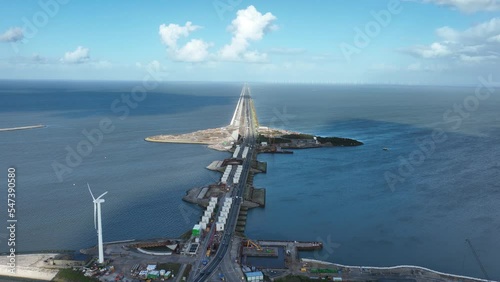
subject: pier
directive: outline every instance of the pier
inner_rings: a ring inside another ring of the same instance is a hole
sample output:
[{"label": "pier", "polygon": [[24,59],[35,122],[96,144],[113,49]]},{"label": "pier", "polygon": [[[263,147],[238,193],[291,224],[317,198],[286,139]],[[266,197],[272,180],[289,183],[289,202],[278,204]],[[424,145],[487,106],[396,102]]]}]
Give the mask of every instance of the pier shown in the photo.
[{"label": "pier", "polygon": [[40,125],[23,126],[19,127],[5,128],[0,128],[0,132],[11,131],[23,130],[34,129],[47,127],[44,125],[38,124]]},{"label": "pier", "polygon": [[[255,112],[250,95],[250,88],[245,84],[243,88],[229,127],[233,131],[232,136],[242,136],[236,140],[239,144],[236,147],[233,153],[233,159],[242,159],[241,165],[233,166],[227,166],[220,182],[228,187],[228,191],[224,197],[232,200],[223,200],[231,203],[227,212],[223,210],[218,213],[219,222],[223,217],[226,224],[212,224],[208,232],[210,234],[216,229],[223,231],[220,235],[220,240],[215,255],[205,267],[196,266],[193,270],[190,281],[201,282],[210,279],[223,260],[231,246],[237,224],[238,224],[238,217],[243,200],[243,195],[247,185],[247,181],[251,168],[252,161],[256,156],[255,146],[256,144],[256,135]],[[202,246],[207,246],[210,242],[211,236],[206,236]],[[228,281],[239,281],[241,277],[234,277]],[[223,230],[218,227],[222,226]]]}]

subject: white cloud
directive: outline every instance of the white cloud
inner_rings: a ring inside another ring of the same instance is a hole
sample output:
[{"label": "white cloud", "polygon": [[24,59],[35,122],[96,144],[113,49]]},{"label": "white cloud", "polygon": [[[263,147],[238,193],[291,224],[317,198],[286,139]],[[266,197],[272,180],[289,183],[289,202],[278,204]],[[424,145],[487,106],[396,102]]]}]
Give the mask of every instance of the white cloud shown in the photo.
[{"label": "white cloud", "polygon": [[494,55],[478,56],[471,56],[464,54],[460,54],[460,60],[464,62],[471,63],[479,63],[488,60],[493,60],[498,59],[498,57]]},{"label": "white cloud", "polygon": [[180,26],[177,24],[171,24],[167,25],[163,24],[159,26],[159,34],[161,38],[162,42],[170,48],[175,49],[177,48],[177,42],[180,37],[188,37],[190,33],[196,30],[201,28],[201,26],[197,26],[192,24],[189,20],[184,26]]},{"label": "white cloud", "polygon": [[436,33],[438,37],[442,38],[449,41],[457,41],[459,37],[459,33],[455,30],[447,26],[443,27],[436,29]]},{"label": "white cloud", "polygon": [[81,46],[78,46],[75,51],[70,51],[65,53],[64,57],[61,60],[62,62],[70,64],[76,64],[85,63],[90,61],[89,49]]},{"label": "white cloud", "polygon": [[477,53],[481,51],[481,50],[485,48],[485,46],[484,44],[481,44],[477,45],[463,46],[463,49],[462,47],[461,52],[472,53]]},{"label": "white cloud", "polygon": [[426,58],[435,58],[448,56],[452,54],[452,53],[448,47],[448,46],[442,44],[438,42],[434,42],[436,43],[433,43],[429,46],[419,46],[413,47],[409,52],[419,57]]},{"label": "white cloud", "polygon": [[428,46],[413,46],[407,52],[417,57],[427,59],[435,59],[439,58],[453,60],[454,62],[475,63],[489,63],[499,59],[499,57],[490,55],[500,48],[500,18],[493,18],[464,30],[457,30],[447,26],[439,28],[435,31],[437,35],[441,40]]},{"label": "white cloud", "polygon": [[448,41],[457,42],[461,42],[469,44],[477,44],[483,42],[490,37],[500,35],[500,18],[493,18],[488,21],[478,24],[463,31],[459,31],[449,27],[444,27],[436,29],[436,34],[444,40]]},{"label": "white cloud", "polygon": [[265,14],[260,13],[255,7],[251,5],[244,9],[238,11],[236,17],[228,28],[232,32],[233,36],[230,44],[226,45],[219,51],[219,55],[222,60],[240,61],[241,60],[252,62],[259,62],[266,58],[266,54],[255,51],[247,51],[251,41],[258,41],[263,39],[265,33],[271,30],[275,30],[276,26],[273,25],[273,21],[277,19],[275,16],[269,12]]},{"label": "white cloud", "polygon": [[24,38],[24,34],[22,28],[18,27],[13,27],[9,29],[2,34],[0,34],[0,42],[16,42],[21,40]]},{"label": "white cloud", "polygon": [[172,24],[167,25],[163,24],[159,26],[159,33],[162,43],[166,45],[170,56],[173,60],[187,62],[201,62],[207,60],[209,56],[208,48],[212,45],[200,39],[192,39],[183,46],[179,48],[177,42],[182,37],[188,37],[192,32],[201,28],[201,26],[194,25],[189,21],[183,26]]},{"label": "white cloud", "polygon": [[466,13],[472,13],[480,11],[487,11],[491,12],[500,10],[500,0],[422,0],[427,3],[431,3],[443,6],[447,6],[452,7]]},{"label": "white cloud", "polygon": [[181,48],[175,51],[175,59],[179,61],[190,62],[200,62],[205,61],[209,55],[208,48],[212,45],[202,40],[198,39],[193,39],[187,43]]},{"label": "white cloud", "polygon": [[276,17],[270,13],[263,14],[256,10],[255,6],[250,6],[245,9],[239,10],[236,17],[228,28],[233,34],[230,44],[227,44],[221,48],[217,54],[210,54],[209,49],[213,44],[200,39],[192,39],[183,45],[178,43],[181,38],[188,38],[191,33],[203,27],[195,25],[189,21],[183,26],[176,24],[162,24],[159,28],[159,33],[162,43],[167,46],[168,55],[172,60],[177,61],[197,63],[211,60],[230,61],[242,61],[254,63],[267,62],[267,54],[254,50],[248,50],[250,42],[262,40],[266,32],[278,29],[272,24]]},{"label": "white cloud", "polygon": [[487,41],[489,42],[493,42],[500,43],[500,34],[497,35],[489,37]]}]

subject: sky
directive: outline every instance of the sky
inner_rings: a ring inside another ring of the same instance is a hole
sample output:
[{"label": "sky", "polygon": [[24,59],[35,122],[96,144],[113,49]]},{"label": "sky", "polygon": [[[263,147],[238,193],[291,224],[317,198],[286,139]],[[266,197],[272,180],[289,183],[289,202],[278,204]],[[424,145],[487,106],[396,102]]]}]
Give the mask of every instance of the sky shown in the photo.
[{"label": "sky", "polygon": [[202,1],[182,0],[119,1],[115,0],[38,0],[14,1],[0,0],[0,79],[127,80],[141,80],[149,75],[163,81],[229,81],[307,83],[375,83],[457,85],[477,83],[478,77],[497,76],[500,63],[500,0],[375,0],[371,1],[351,0],[322,1],[316,0],[278,1],[214,0]]}]

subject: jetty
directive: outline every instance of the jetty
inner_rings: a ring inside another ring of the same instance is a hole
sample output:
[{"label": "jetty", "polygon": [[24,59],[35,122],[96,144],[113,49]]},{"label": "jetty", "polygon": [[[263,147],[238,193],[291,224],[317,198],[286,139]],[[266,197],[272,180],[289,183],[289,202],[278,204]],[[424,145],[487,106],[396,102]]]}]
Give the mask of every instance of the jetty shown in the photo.
[{"label": "jetty", "polygon": [[47,126],[40,124],[37,125],[25,126],[16,127],[6,128],[0,128],[0,132],[9,131],[25,130],[32,129],[43,128]]}]

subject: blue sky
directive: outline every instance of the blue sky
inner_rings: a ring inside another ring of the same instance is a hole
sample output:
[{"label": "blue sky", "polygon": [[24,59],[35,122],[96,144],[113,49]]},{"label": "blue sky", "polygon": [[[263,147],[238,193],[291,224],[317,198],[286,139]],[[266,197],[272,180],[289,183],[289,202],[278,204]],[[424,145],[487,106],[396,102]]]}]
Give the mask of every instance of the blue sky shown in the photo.
[{"label": "blue sky", "polygon": [[160,1],[67,0],[11,1],[1,0],[0,21],[0,79],[78,79],[139,80],[152,71],[163,80],[220,81],[322,82],[341,83],[395,83],[450,84],[476,83],[478,77],[497,73],[500,60],[500,0],[394,0],[358,1],[349,0],[327,1],[255,1],[233,0],[189,1],[164,0]]}]

